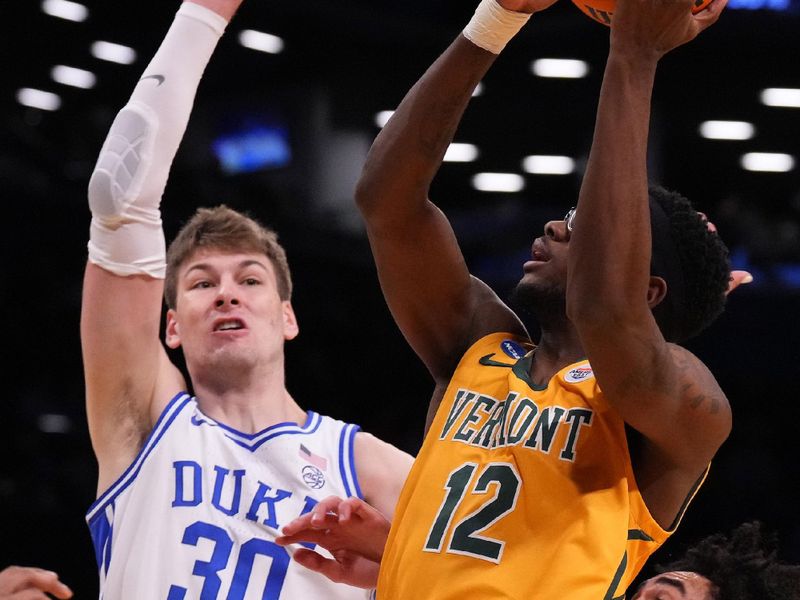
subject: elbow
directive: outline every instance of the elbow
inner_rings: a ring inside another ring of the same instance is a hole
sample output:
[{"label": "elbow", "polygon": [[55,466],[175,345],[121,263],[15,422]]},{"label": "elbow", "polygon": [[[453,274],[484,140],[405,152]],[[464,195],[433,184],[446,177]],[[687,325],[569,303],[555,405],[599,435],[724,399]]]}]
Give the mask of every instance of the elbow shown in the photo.
[{"label": "elbow", "polygon": [[376,200],[379,196],[375,179],[368,164],[364,168],[355,188],[354,198],[356,206],[363,216],[367,218],[374,213]]}]

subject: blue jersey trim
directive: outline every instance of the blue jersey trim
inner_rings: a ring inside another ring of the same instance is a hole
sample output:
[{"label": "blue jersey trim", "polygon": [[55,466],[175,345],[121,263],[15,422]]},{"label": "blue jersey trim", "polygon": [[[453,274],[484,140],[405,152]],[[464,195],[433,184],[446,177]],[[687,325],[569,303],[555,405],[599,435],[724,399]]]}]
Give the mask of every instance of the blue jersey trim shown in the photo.
[{"label": "blue jersey trim", "polygon": [[95,519],[89,528],[95,551],[95,556],[98,568],[101,573],[105,573],[110,563],[111,543],[113,533],[113,529],[107,515],[103,512],[101,519]]},{"label": "blue jersey trim", "polygon": [[280,428],[285,428],[288,430],[305,430],[312,426],[314,418],[317,414],[312,411],[307,411],[307,415],[306,420],[303,425],[299,425],[293,422],[284,422],[271,425],[256,433],[252,434],[247,434],[236,429],[217,420],[211,418],[207,416],[198,409],[204,418],[238,437],[253,441],[260,437]]},{"label": "blue jersey trim", "polygon": [[322,416],[312,411],[308,411],[306,422],[301,426],[291,422],[274,425],[267,428],[256,434],[244,434],[205,415],[198,410],[202,416],[200,420],[193,416],[190,422],[196,426],[207,425],[211,427],[219,426],[226,437],[241,447],[251,451],[255,451],[266,442],[282,435],[310,435],[318,430],[322,422]]},{"label": "blue jersey trim", "polygon": [[358,480],[357,472],[355,467],[354,446],[355,435],[360,430],[360,426],[349,424],[342,428],[339,443],[339,468],[347,497],[354,496],[364,499]]},{"label": "blue jersey trim", "polygon": [[91,505],[86,514],[87,523],[91,524],[93,519],[109,504],[131,484],[141,469],[146,458],[150,454],[176,417],[192,399],[186,392],[180,392],[166,406],[135,459],[122,475]]}]

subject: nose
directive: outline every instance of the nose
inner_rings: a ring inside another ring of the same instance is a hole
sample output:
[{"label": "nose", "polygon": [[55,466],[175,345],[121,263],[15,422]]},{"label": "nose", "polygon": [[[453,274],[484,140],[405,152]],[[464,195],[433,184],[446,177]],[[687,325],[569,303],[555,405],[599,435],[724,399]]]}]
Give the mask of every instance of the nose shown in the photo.
[{"label": "nose", "polygon": [[240,302],[236,293],[235,292],[235,286],[229,283],[221,283],[218,288],[218,292],[215,302],[216,308],[222,308],[227,305],[232,306],[237,306]]},{"label": "nose", "polygon": [[564,220],[554,220],[546,223],[544,229],[545,236],[554,241],[563,242],[569,240],[570,235]]}]

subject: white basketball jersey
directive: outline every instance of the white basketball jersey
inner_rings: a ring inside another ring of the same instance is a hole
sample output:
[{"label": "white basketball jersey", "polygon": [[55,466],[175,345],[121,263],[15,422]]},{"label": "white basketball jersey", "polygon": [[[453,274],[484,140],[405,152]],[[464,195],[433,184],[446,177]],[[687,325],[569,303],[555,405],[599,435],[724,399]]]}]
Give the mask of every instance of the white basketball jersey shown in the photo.
[{"label": "white basketball jersey", "polygon": [[353,451],[354,437],[359,428],[309,411],[305,424],[276,424],[256,434],[244,434],[202,415],[194,398],[179,393],[165,409],[135,460],[120,478],[91,506],[86,517],[93,538],[100,575],[100,597],[105,600],[352,600],[369,598],[370,592],[332,582],[290,560],[291,550],[278,546],[273,541],[282,526],[309,510],[320,500],[330,495],[362,497],[355,471]]}]

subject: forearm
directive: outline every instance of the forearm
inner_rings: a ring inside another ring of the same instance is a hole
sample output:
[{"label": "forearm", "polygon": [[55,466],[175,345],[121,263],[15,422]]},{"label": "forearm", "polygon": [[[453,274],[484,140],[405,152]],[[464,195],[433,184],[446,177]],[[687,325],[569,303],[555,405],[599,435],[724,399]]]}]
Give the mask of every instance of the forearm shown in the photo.
[{"label": "forearm", "polygon": [[408,93],[377,138],[368,156],[356,194],[357,203],[369,222],[374,215],[374,209],[380,208],[380,217],[395,217],[404,210],[412,211],[426,201],[428,189],[440,165],[475,88],[504,47],[528,20],[531,14],[502,7],[496,0],[483,0],[465,29]]},{"label": "forearm", "polygon": [[181,7],[166,37],[138,83],[125,107],[120,111],[111,127],[89,184],[89,204],[93,215],[88,257],[92,262],[118,275],[142,274],[163,279],[165,266],[165,253],[159,206],[171,165],[188,122],[197,88],[206,65],[227,22],[221,15],[192,2],[186,2]]},{"label": "forearm", "polygon": [[377,204],[386,204],[397,198],[406,202],[414,200],[422,203],[427,197],[427,191],[440,165],[475,88],[497,56],[476,46],[460,35],[407,94],[389,121],[377,137],[369,153],[357,190],[357,200],[363,212],[368,213]]},{"label": "forearm", "polygon": [[646,292],[650,271],[651,237],[648,196],[647,149],[652,89],[657,61],[611,50],[607,64],[599,102],[593,142],[585,176],[581,187],[574,229],[570,239],[569,281],[567,298],[571,315],[595,324],[607,314],[609,321],[615,321],[622,313],[632,317],[631,310],[647,311]]}]

